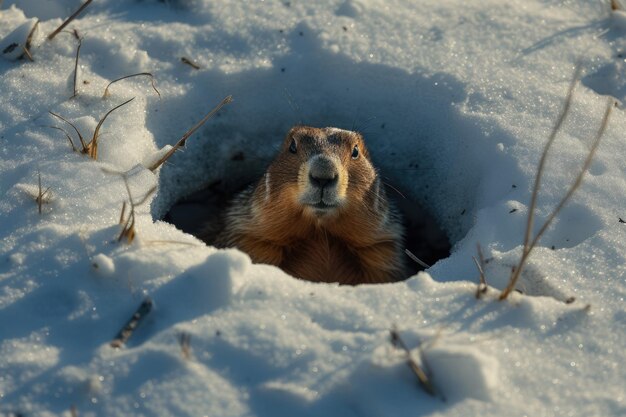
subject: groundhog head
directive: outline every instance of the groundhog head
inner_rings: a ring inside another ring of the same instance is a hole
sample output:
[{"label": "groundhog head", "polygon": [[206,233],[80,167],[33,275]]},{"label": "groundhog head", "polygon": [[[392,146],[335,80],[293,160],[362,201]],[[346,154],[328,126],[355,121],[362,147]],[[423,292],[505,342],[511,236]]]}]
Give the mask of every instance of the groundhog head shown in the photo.
[{"label": "groundhog head", "polygon": [[280,152],[267,171],[265,189],[268,197],[273,193],[280,193],[281,197],[289,199],[291,204],[300,207],[305,215],[321,219],[337,216],[351,205],[366,204],[377,199],[367,198],[372,195],[378,197],[380,185],[376,172],[369,158],[368,152],[361,135],[355,132],[334,128],[316,128],[299,126],[291,129],[284,140]]}]

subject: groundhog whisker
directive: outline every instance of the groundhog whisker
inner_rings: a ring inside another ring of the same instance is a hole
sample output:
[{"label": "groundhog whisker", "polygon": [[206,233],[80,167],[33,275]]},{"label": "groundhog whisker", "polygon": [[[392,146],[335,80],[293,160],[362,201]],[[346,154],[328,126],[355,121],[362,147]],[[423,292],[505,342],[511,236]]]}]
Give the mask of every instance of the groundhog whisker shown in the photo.
[{"label": "groundhog whisker", "polygon": [[420,259],[408,249],[405,249],[405,252],[408,257],[415,262],[421,266],[427,269],[432,267]]},{"label": "groundhog whisker", "polygon": [[401,197],[404,199],[406,199],[406,197],[396,188],[392,185],[388,183],[383,181],[383,184],[388,187],[392,189],[394,191]]}]

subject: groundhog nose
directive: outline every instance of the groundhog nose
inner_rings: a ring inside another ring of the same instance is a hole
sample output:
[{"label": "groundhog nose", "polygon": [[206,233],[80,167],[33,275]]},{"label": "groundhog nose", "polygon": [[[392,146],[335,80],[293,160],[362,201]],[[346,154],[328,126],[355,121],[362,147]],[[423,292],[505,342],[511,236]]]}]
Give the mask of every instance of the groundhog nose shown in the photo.
[{"label": "groundhog nose", "polygon": [[338,175],[339,175],[337,167],[334,161],[324,156],[318,156],[311,159],[309,167],[309,181],[311,185],[323,188],[324,187],[335,185],[338,181]]},{"label": "groundhog nose", "polygon": [[323,188],[327,186],[331,186],[337,183],[338,177],[339,176],[335,173],[332,177],[326,176],[316,176],[310,173],[309,176],[309,181],[314,185],[318,187]]}]

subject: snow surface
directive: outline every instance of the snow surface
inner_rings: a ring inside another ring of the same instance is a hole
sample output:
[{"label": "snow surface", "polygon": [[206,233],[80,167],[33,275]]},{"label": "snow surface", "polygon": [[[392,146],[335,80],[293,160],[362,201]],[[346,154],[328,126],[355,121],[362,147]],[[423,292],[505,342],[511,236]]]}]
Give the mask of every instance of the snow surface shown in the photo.
[{"label": "snow surface", "polygon": [[[44,38],[81,4],[81,0],[5,1],[0,12],[0,46],[22,39],[36,17],[41,20],[31,48],[34,63],[8,54],[0,65],[0,416],[71,415],[72,408],[82,416],[307,416],[437,415],[442,416],[626,416],[626,311],[626,229],[625,194],[626,118],[621,104],[626,98],[626,13],[609,9],[608,2],[535,0],[521,2],[440,0],[406,1],[377,0],[218,2],[195,0],[95,1],[52,42]],[[270,266],[252,264],[246,255],[235,250],[216,250],[160,220],[176,200],[218,179],[237,186],[255,176],[271,158],[287,129],[297,122],[363,130],[375,162],[390,183],[426,205],[454,243],[451,256],[407,281],[388,285],[345,287],[299,281]],[[608,94],[619,100],[602,143],[580,189],[547,232],[522,275],[519,292],[503,303],[496,300],[519,256],[532,185],[541,151],[561,108],[577,61],[584,69],[570,113],[550,155],[537,207],[536,231],[571,183],[598,128]],[[61,126],[77,141],[74,131],[48,111],[67,117],[88,139],[107,110],[135,96],[133,101],[111,114],[102,126],[98,162],[72,151]],[[203,127],[156,175],[145,167],[229,93],[236,99]],[[131,244],[118,242],[120,210],[128,198],[124,177],[136,202],[158,185],[158,191],[135,210],[137,236]],[[389,332],[395,325],[414,359],[428,370],[439,395],[432,397],[422,390],[407,363],[407,352],[390,344]],[[147,296],[154,305],[123,348],[114,349],[109,344]],[[479,300],[474,296],[478,274],[472,259],[479,242],[488,261],[485,273],[492,288]],[[145,76],[114,83],[107,98],[101,98],[106,84],[117,77],[147,71],[154,73],[160,99]],[[83,36],[78,75],[78,95],[72,99],[76,46],[73,29]],[[46,196],[37,204],[39,174]],[[198,64],[198,71],[180,61],[183,56]]]}]

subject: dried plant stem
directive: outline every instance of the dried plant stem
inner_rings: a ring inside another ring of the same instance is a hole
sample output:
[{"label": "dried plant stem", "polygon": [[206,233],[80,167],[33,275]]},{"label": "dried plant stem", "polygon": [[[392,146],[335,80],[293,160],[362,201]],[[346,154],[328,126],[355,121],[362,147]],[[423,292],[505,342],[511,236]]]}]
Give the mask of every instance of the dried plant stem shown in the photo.
[{"label": "dried plant stem", "polygon": [[33,37],[35,32],[39,25],[40,21],[38,20],[37,20],[31,29],[27,37],[23,50],[24,53],[30,61],[34,61],[34,60],[30,52],[30,48],[31,46]]},{"label": "dried plant stem", "polygon": [[126,201],[124,201],[122,207],[121,213],[120,215],[119,224],[124,224],[124,221],[126,209],[127,204]]},{"label": "dried plant stem", "polygon": [[47,40],[51,40],[60,32],[73,20],[94,0],[88,0],[83,4],[71,15],[58,27],[53,32],[48,35]]},{"label": "dried plant stem", "polygon": [[[607,127],[611,112],[615,102],[613,98],[608,98],[605,110],[601,125],[598,131],[582,167],[575,180],[570,187],[567,192],[546,220],[531,242],[525,242],[523,249],[522,256],[517,266],[513,270],[508,285],[499,297],[500,301],[506,299],[510,293],[514,290],[523,268],[530,254],[540,239],[556,216],[569,200],[580,185],[585,174],[589,167]],[[529,209],[526,234],[529,241],[532,227],[532,219],[534,216],[534,207],[531,203],[531,208]],[[538,184],[542,171],[541,163],[537,173],[536,184],[531,201],[536,201],[538,190]],[[546,145],[541,159],[544,160],[548,150],[549,145]],[[568,101],[572,98],[568,95]],[[561,124],[556,124],[559,128]],[[565,108],[569,108],[568,104]]]},{"label": "dried plant stem", "polygon": [[146,298],[140,305],[133,315],[119,332],[112,342],[110,344],[111,347],[116,348],[121,348],[128,340],[130,338],[137,327],[145,317],[152,310],[153,304],[152,300],[150,298]]},{"label": "dried plant stem", "polygon": [[181,353],[183,357],[185,360],[189,360],[192,358],[191,345],[191,334],[186,332],[183,332],[179,333],[178,338],[179,344],[181,348]]},{"label": "dried plant stem", "polygon": [[150,167],[148,168],[153,171],[154,171],[160,166],[176,152],[196,130],[200,128],[207,120],[217,112],[224,106],[232,101],[232,97],[230,95],[226,97],[202,119],[194,126],[186,132],[172,148],[161,158]]},{"label": "dried plant stem", "polygon": [[406,352],[407,356],[407,363],[416,376],[422,389],[430,395],[433,396],[437,396],[437,393],[428,376],[425,370],[420,367],[417,363],[412,357],[409,349],[400,336],[399,332],[395,328],[390,331],[391,341],[394,346],[402,348]]},{"label": "dried plant stem", "polygon": [[101,118],[94,131],[92,139],[86,148],[88,154],[92,159],[97,160],[98,150],[98,143],[99,131],[102,125],[106,119],[112,112],[121,107],[127,104],[136,98],[134,97],[116,106],[110,110]]},{"label": "dried plant stem", "polygon": [[125,221],[126,201],[123,202],[122,211],[121,211],[119,223],[123,225],[122,229],[118,237],[118,242],[125,238],[128,243],[132,243],[136,235],[135,222],[135,208],[145,203],[150,196],[156,191],[156,186],[152,187],[139,201],[135,202],[131,193],[126,176],[122,175],[127,193],[128,197],[128,204],[130,207],[130,211],[127,219]]},{"label": "dried plant stem", "polygon": [[130,208],[130,212],[126,221],[123,220],[126,206],[126,202],[123,203],[122,209],[122,213],[120,217],[120,223],[124,225],[118,237],[118,242],[125,238],[126,238],[128,243],[132,243],[136,234],[135,229],[135,205],[133,201],[130,189],[128,183],[127,179],[124,175],[123,178],[126,189],[128,195]]},{"label": "dried plant stem", "polygon": [[160,93],[157,89],[155,85],[154,75],[148,72],[140,72],[142,73],[138,73],[125,76],[116,79],[112,81],[107,85],[103,94],[103,97],[108,97],[109,95],[109,87],[113,84],[119,81],[129,78],[139,76],[146,76],[150,77],[151,85],[154,90],[161,99],[161,95]]},{"label": "dried plant stem", "polygon": [[42,187],[41,176],[41,174],[39,170],[38,173],[38,195],[37,193],[36,201],[38,205],[38,213],[41,215],[43,212],[43,205],[45,201],[47,195],[48,195],[50,188],[48,188],[44,191]]},{"label": "dried plant stem", "polygon": [[78,150],[75,146],[68,132],[64,129],[60,127],[54,126],[47,126],[47,127],[59,130],[63,132],[66,136],[71,146],[73,152],[79,151]]},{"label": "dried plant stem", "polygon": [[73,95],[70,97],[73,98],[77,96],[77,85],[78,67],[79,55],[82,44],[82,38],[78,38],[78,44],[76,52],[74,71],[73,84]]},{"label": "dried plant stem", "polygon": [[200,66],[196,64],[196,63],[185,57],[181,57],[181,61],[185,64],[190,66],[195,69],[198,70],[200,69]]},{"label": "dried plant stem", "polygon": [[73,123],[70,122],[62,116],[59,115],[51,111],[49,111],[50,114],[60,119],[68,124],[74,129],[77,134],[82,147],[81,153],[87,153],[88,151],[87,145],[84,140],[83,136]]},{"label": "dried plant stem", "polygon": [[480,298],[482,294],[487,293],[488,287],[485,276],[484,269],[485,262],[482,250],[480,244],[477,244],[478,261],[476,257],[472,257],[477,268],[479,272],[479,284],[475,293],[476,298]]},{"label": "dried plant stem", "polygon": [[534,222],[534,212],[539,191],[546,160],[550,149],[555,139],[557,134],[560,130],[570,108],[573,94],[575,87],[578,81],[581,69],[580,65],[577,65],[575,69],[575,73],[569,86],[564,105],[546,144],[540,159],[532,192],[526,229],[524,239],[524,251],[527,251]]}]

